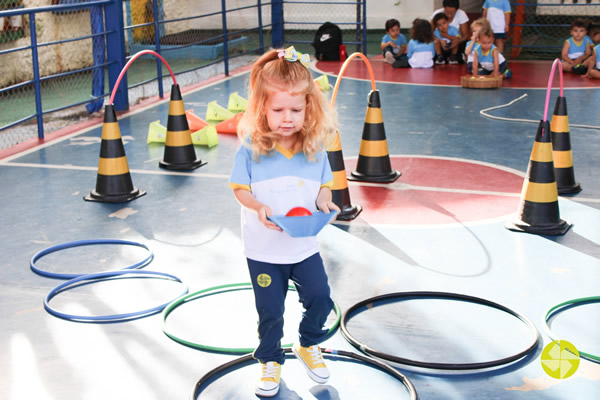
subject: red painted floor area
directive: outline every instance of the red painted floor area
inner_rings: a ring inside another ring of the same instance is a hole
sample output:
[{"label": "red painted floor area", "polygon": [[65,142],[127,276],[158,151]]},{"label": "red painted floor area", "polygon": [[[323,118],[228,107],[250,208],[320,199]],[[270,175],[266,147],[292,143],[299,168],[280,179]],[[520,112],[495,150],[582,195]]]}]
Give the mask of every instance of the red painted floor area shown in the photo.
[{"label": "red painted floor area", "polygon": [[[465,65],[437,65],[429,69],[414,69],[410,68],[400,69],[395,69],[384,61],[380,55],[369,59],[377,81],[424,85],[435,85],[460,86],[460,77],[468,73]],[[553,61],[509,61],[508,65],[512,72],[512,78],[504,80],[503,87],[516,88],[546,88]],[[569,73],[564,73],[564,88],[600,88],[600,80],[587,78]],[[361,59],[355,58],[347,67],[344,76],[359,79],[371,79],[367,67]],[[315,67],[323,73],[337,75],[343,63],[334,61],[318,61]],[[554,78],[554,87],[559,87],[558,71]]]},{"label": "red painted floor area", "polygon": [[[401,177],[392,184],[382,184],[378,185],[349,182],[349,190],[352,203],[363,206],[362,219],[373,224],[428,225],[474,222],[505,216],[517,212],[524,177],[510,171],[479,163],[461,160],[404,156],[390,156],[392,168],[401,172]],[[345,161],[346,170],[348,174],[356,168],[356,159]]]}]

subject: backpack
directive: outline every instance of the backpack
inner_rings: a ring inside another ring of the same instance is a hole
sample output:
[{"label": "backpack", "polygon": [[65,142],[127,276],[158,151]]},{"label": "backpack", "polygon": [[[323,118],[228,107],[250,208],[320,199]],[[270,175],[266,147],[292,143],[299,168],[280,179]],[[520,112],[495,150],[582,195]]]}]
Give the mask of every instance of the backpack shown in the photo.
[{"label": "backpack", "polygon": [[326,22],[319,27],[315,35],[312,45],[315,49],[315,57],[321,61],[339,61],[340,59],[339,48],[342,43],[342,33],[340,28],[336,25],[330,22]]}]

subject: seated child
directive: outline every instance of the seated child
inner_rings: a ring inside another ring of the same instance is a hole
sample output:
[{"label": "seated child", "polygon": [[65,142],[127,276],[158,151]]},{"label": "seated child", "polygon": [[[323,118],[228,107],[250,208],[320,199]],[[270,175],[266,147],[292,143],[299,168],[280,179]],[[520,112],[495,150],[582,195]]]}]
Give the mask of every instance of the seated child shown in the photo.
[{"label": "seated child", "polygon": [[562,51],[561,56],[563,71],[582,75],[587,72],[587,68],[584,64],[585,60],[591,55],[593,44],[591,40],[587,35],[589,23],[588,21],[582,18],[577,18],[572,21],[570,31],[571,37],[565,41]]},{"label": "seated child", "polygon": [[471,38],[467,43],[465,47],[465,58],[469,74],[472,74],[472,67],[475,49],[480,46],[478,39],[479,31],[482,29],[486,29],[486,31],[491,31],[491,26],[488,19],[484,18],[480,18],[476,20],[471,24],[472,35]]},{"label": "seated child", "polygon": [[494,35],[491,29],[487,29],[486,27],[482,27],[479,32],[478,36],[479,40],[479,46],[475,48],[473,59],[473,66],[472,70],[473,76],[484,75],[498,76],[503,74],[507,71],[505,59],[494,44]]},{"label": "seated child", "polygon": [[596,46],[592,50],[592,55],[583,63],[587,68],[587,72],[583,77],[600,79],[600,24],[592,24],[589,31],[589,36]]},{"label": "seated child", "polygon": [[437,64],[445,64],[447,59],[449,64],[458,64],[457,51],[458,53],[458,47],[460,40],[460,35],[457,29],[449,25],[448,17],[443,13],[437,13],[432,20],[435,28],[434,35],[435,36],[434,43],[437,56],[435,62]]},{"label": "seated child", "polygon": [[407,49],[407,59],[396,61],[393,65],[394,68],[429,68],[433,67],[433,59],[435,55],[434,43],[434,39],[430,23],[426,20],[422,19],[414,19],[411,31],[411,38],[409,41]]},{"label": "seated child", "polygon": [[394,19],[390,19],[385,22],[386,35],[383,36],[381,43],[381,47],[385,60],[390,64],[391,64],[400,59],[406,57],[406,39],[400,32],[400,24],[398,20]]}]

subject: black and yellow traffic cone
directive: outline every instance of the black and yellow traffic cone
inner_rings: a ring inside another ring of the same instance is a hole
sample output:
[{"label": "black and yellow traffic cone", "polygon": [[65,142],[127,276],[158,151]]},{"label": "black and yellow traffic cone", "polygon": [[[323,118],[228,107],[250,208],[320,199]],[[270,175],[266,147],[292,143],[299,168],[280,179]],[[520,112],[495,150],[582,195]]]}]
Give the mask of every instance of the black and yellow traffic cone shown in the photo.
[{"label": "black and yellow traffic cone", "polygon": [[109,104],[105,106],[104,120],[102,129],[101,144],[96,185],[96,189],[83,198],[88,201],[116,203],[128,202],[147,193],[134,187],[132,181],[118,123],[113,105]]},{"label": "black and yellow traffic cone", "polygon": [[159,167],[174,170],[191,170],[197,168],[207,163],[201,160],[196,158],[196,156],[187,120],[182,97],[180,91],[179,86],[174,84],[171,90],[171,95],[167,125],[167,132],[163,160],[159,162]]},{"label": "black and yellow traffic cone", "polygon": [[390,183],[396,180],[402,174],[398,171],[392,170],[384,126],[379,95],[379,91],[375,90],[369,93],[368,106],[365,119],[356,170],[351,172],[350,180],[383,183]]},{"label": "black and yellow traffic cone", "polygon": [[363,209],[360,205],[355,205],[351,203],[342,151],[339,131],[336,131],[335,139],[330,143],[327,149],[328,158],[333,175],[332,198],[333,202],[340,208],[340,212],[336,218],[337,220],[348,221],[355,219]]},{"label": "black and yellow traffic cone", "polygon": [[532,151],[526,177],[524,181],[518,213],[519,220],[514,222],[508,222],[504,225],[511,230],[536,234],[551,235],[564,234],[572,225],[560,218],[557,186],[554,174],[550,125],[548,121],[540,121]]},{"label": "black and yellow traffic cone", "polygon": [[570,140],[570,136],[567,110],[566,97],[559,96],[556,102],[553,116],[550,124],[552,139],[554,170],[559,194],[566,194],[577,193],[582,190],[580,184],[575,181],[572,152]]}]

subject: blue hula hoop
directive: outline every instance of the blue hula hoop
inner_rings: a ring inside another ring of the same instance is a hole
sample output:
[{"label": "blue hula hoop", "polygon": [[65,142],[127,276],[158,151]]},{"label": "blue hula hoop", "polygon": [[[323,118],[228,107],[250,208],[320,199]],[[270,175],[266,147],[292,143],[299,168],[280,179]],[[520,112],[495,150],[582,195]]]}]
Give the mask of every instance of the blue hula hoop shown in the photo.
[{"label": "blue hula hoop", "polygon": [[69,287],[79,282],[89,280],[97,282],[104,280],[100,278],[108,278],[127,274],[144,275],[151,275],[169,279],[184,284],[185,290],[174,299],[176,299],[187,294],[189,289],[178,277],[165,273],[153,271],[141,270],[117,270],[115,271],[109,271],[79,276],[61,284],[50,291],[44,300],[44,307],[47,312],[59,318],[76,322],[120,322],[140,318],[161,312],[166,306],[170,304],[173,300],[167,302],[158,306],[144,310],[135,312],[111,315],[93,316],[76,315],[61,312],[51,307],[49,303],[51,299],[60,293],[69,289]]},{"label": "blue hula hoop", "polygon": [[115,239],[88,239],[68,242],[52,246],[37,253],[30,259],[30,267],[36,274],[47,277],[57,279],[71,279],[86,275],[83,273],[79,274],[69,273],[58,273],[46,271],[38,268],[35,264],[39,259],[51,253],[70,248],[82,246],[108,244],[130,245],[143,248],[148,251],[148,256],[144,259],[132,265],[122,268],[122,270],[129,270],[141,268],[147,265],[153,260],[154,254],[146,245],[138,242]]}]

